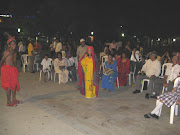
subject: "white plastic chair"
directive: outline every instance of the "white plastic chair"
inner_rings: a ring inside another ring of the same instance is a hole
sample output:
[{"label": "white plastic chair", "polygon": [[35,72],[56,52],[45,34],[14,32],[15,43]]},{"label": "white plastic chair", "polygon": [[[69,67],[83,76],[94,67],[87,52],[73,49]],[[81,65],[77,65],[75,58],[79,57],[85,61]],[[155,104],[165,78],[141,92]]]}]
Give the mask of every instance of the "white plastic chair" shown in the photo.
[{"label": "white plastic chair", "polygon": [[102,58],[104,55],[105,57],[105,52],[101,52],[100,55],[100,62]]},{"label": "white plastic chair", "polygon": [[170,124],[173,124],[174,118],[174,113],[177,117],[178,113],[178,104],[174,103],[171,107],[170,112]]},{"label": "white plastic chair", "polygon": [[106,55],[102,57],[102,64],[100,65],[100,69],[99,74],[101,71],[103,67],[103,72],[105,67],[104,68],[105,65],[104,64],[107,60],[108,62],[108,56]]},{"label": "white plastic chair", "polygon": [[165,70],[165,66],[168,67],[168,66],[172,66],[172,63],[166,63],[164,64],[163,64],[161,73],[159,77],[159,78],[163,79],[164,78]]},{"label": "white plastic chair", "polygon": [[[163,95],[165,90],[166,92],[168,90],[167,86],[166,89],[163,85],[162,93]],[[171,80],[166,81],[169,82]]]},{"label": "white plastic chair", "polygon": [[39,55],[35,55],[34,64],[33,67],[33,71],[35,67],[34,66],[35,64],[36,66],[36,70],[39,71],[39,63],[37,63],[37,59],[39,58]]},{"label": "white plastic chair", "polygon": [[146,81],[148,82],[147,86],[148,88],[150,80],[148,79],[143,79],[142,88],[141,87],[141,92],[143,92],[144,84],[145,80]]},{"label": "white plastic chair", "polygon": [[131,74],[133,77],[133,83],[135,83],[135,74],[136,68],[135,66],[133,73],[132,71],[128,74],[127,75],[129,79],[129,85],[131,85]]},{"label": "white plastic chair", "polygon": [[62,58],[65,58],[66,54],[66,52],[64,51],[62,51]]},{"label": "white plastic chair", "polygon": [[57,73],[59,76],[59,84],[61,84],[61,79],[60,81],[61,75],[60,74],[55,72],[54,75],[54,83],[55,81]]},{"label": "white plastic chair", "polygon": [[[53,63],[53,59],[49,58],[49,59],[51,62],[51,69],[50,67],[51,71],[49,72],[48,73],[48,80],[51,76],[51,81],[52,79],[52,69]],[[40,79],[39,80],[41,81],[42,74],[43,70],[41,68],[40,73]]]},{"label": "white plastic chair", "polygon": [[28,56],[30,55],[26,54],[22,54],[24,55],[21,55],[21,59],[23,66],[22,67],[22,71],[25,72],[25,67],[28,66]]}]

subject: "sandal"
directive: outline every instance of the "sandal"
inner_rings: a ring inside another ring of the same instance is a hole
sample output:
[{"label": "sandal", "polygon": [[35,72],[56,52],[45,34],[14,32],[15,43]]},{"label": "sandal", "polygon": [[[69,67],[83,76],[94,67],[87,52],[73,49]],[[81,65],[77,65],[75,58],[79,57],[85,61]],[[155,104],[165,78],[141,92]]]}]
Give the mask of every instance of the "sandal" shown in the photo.
[{"label": "sandal", "polygon": [[14,104],[21,104],[23,102],[18,100],[17,100],[12,102]]}]

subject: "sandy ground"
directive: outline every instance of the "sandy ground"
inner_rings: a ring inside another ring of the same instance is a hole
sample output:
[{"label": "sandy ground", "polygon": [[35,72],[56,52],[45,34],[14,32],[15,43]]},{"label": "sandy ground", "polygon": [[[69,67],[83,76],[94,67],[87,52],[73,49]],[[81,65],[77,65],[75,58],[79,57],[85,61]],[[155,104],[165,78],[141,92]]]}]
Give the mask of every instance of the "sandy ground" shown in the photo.
[{"label": "sandy ground", "polygon": [[162,114],[160,120],[150,119],[145,119],[142,115],[151,111],[155,105],[155,99],[150,99],[148,100],[144,98],[145,92],[140,94],[132,95],[134,88],[128,86],[119,88],[115,88],[114,92],[109,93],[100,89],[98,98],[91,99],[87,99],[78,92],[76,88],[77,83],[73,82],[66,84],[58,84],[58,82],[49,82],[45,83],[39,81],[39,73],[32,74],[28,73],[21,73],[19,78],[21,89],[17,96],[24,103],[12,108],[6,106],[6,92],[0,87],[0,135],[71,135],[153,135],[179,135],[180,131],[179,127],[180,123],[180,116],[175,116],[173,125],[169,125],[169,115],[170,109],[164,106],[162,110]]}]

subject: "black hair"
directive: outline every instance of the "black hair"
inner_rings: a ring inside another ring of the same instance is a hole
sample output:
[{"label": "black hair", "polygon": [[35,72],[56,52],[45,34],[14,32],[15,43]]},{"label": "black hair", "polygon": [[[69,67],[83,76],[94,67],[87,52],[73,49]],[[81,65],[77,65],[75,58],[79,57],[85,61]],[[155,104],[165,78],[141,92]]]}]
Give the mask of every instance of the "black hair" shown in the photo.
[{"label": "black hair", "polygon": [[60,54],[62,58],[62,53],[60,52],[57,53],[57,59],[59,54]]},{"label": "black hair", "polygon": [[16,43],[16,40],[13,40],[9,42],[8,44],[9,46],[12,42]]},{"label": "black hair", "polygon": [[46,53],[45,56],[49,57],[48,53],[47,55]]},{"label": "black hair", "polygon": [[122,58],[123,52],[127,58],[127,54],[124,50],[121,55]]}]

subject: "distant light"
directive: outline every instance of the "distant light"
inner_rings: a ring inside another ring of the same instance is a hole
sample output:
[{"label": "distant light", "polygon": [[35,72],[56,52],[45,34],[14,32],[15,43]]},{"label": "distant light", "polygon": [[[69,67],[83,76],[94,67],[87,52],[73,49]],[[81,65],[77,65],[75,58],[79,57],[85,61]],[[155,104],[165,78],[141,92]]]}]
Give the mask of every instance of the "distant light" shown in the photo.
[{"label": "distant light", "polygon": [[122,37],[126,36],[124,35],[126,34],[122,33]]},{"label": "distant light", "polygon": [[21,29],[19,28],[17,30],[19,34],[21,31]]},{"label": "distant light", "polygon": [[38,32],[38,35],[40,35],[40,32]]},{"label": "distant light", "polygon": [[124,26],[121,25],[120,27],[122,28]]},{"label": "distant light", "polygon": [[38,39],[38,38],[37,36],[36,39],[36,43]]},{"label": "distant light", "polygon": [[73,33],[71,32],[70,32],[71,34]]},{"label": "distant light", "polygon": [[0,17],[12,18],[12,15],[0,15]]},{"label": "distant light", "polygon": [[91,32],[91,35],[95,34],[93,33],[95,32]]},{"label": "distant light", "polygon": [[159,37],[157,41],[160,41],[161,39]]},{"label": "distant light", "polygon": [[136,38],[136,36],[133,37]]},{"label": "distant light", "polygon": [[176,42],[176,39],[173,39],[173,42]]},{"label": "distant light", "polygon": [[2,22],[1,18],[0,20],[0,24]]}]

